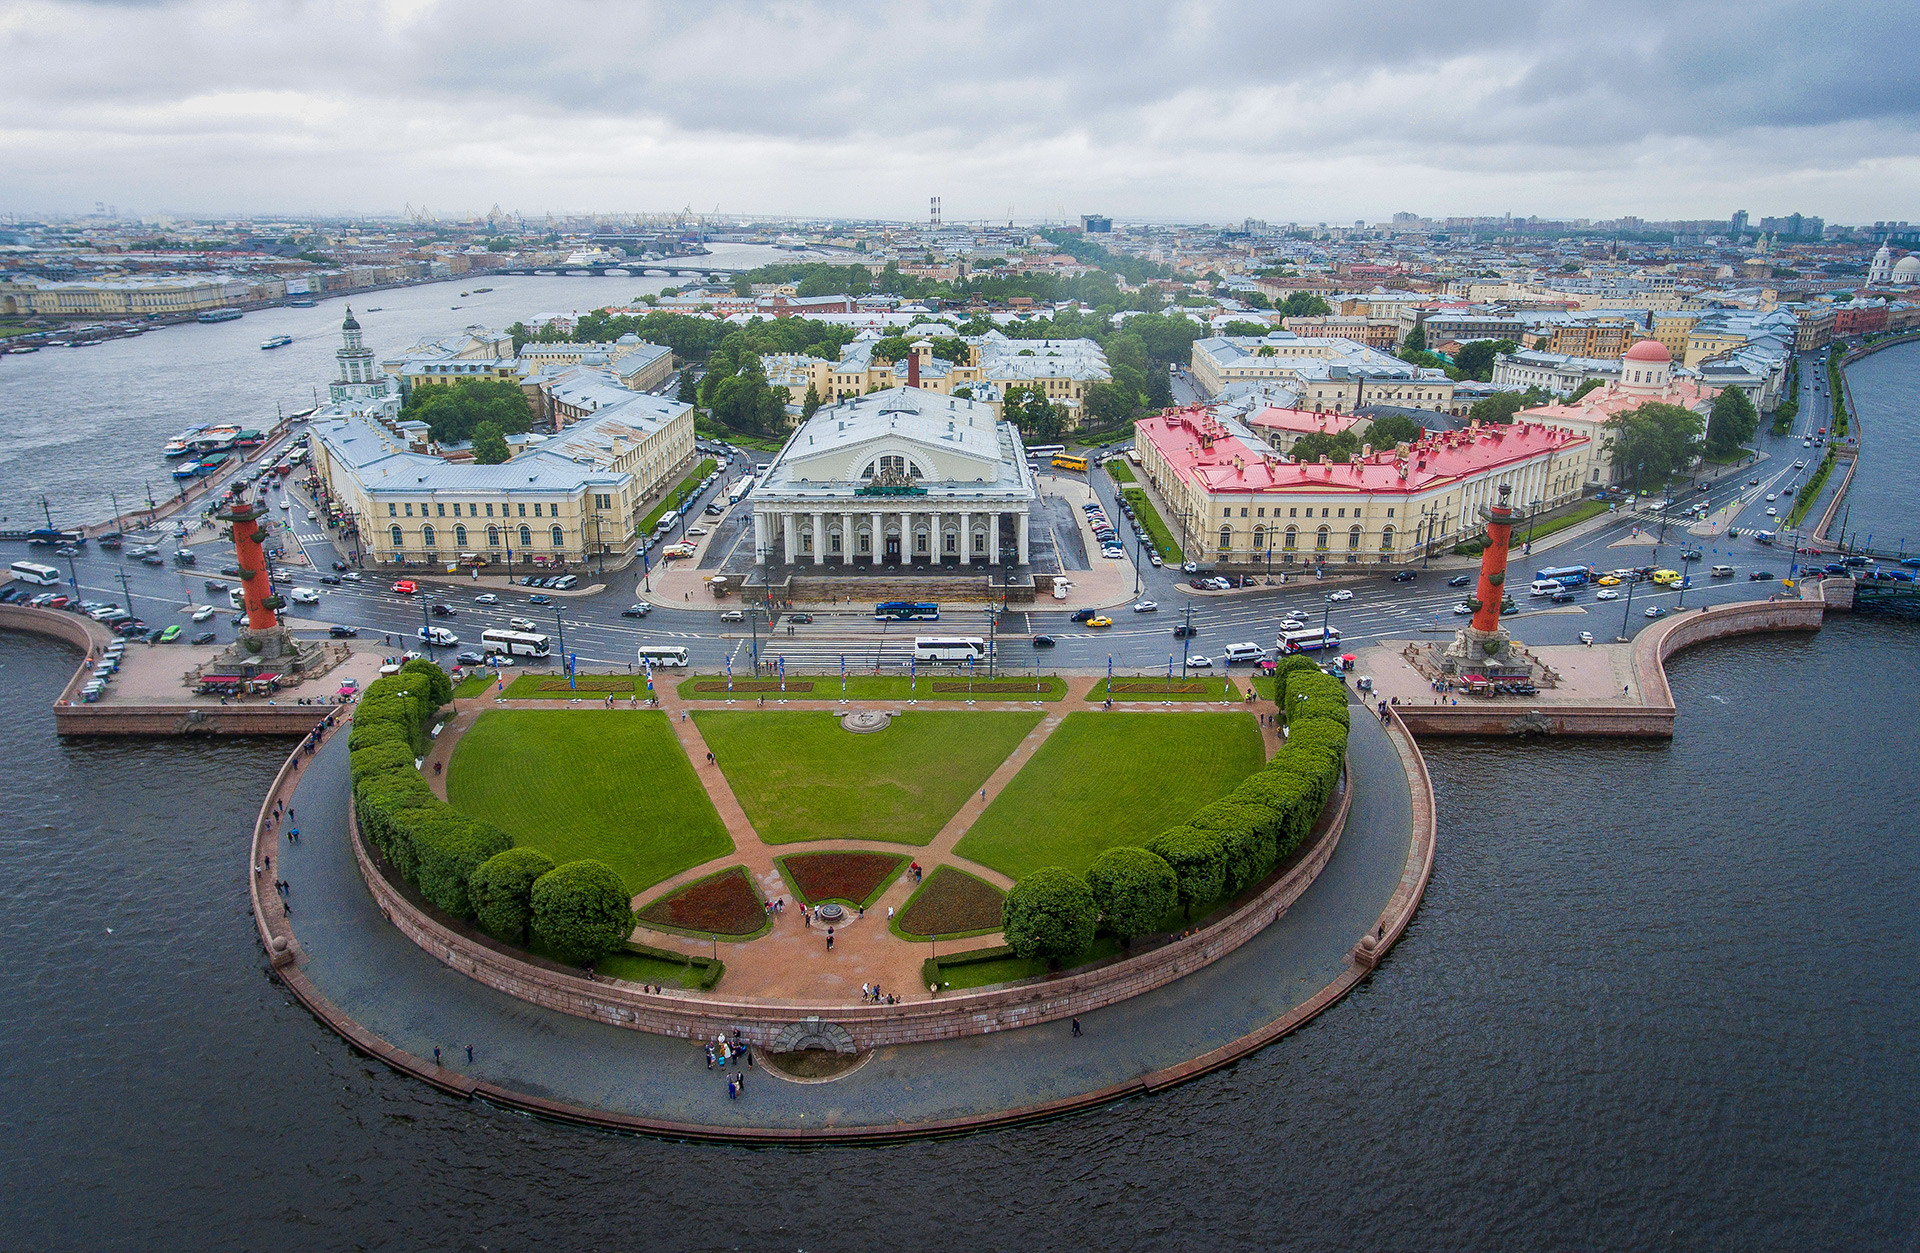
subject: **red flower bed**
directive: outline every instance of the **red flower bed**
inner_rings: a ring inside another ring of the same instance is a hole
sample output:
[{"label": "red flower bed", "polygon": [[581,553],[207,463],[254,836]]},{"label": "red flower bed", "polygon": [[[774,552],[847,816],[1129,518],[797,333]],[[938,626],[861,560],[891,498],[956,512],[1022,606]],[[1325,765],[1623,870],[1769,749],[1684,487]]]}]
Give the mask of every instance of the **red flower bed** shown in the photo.
[{"label": "red flower bed", "polygon": [[908,858],[901,855],[870,852],[820,852],[789,855],[779,859],[781,866],[803,900],[810,905],[834,899],[860,906],[897,873]]},{"label": "red flower bed", "polygon": [[767,920],[764,901],[744,867],[735,867],[700,880],[643,907],[639,914],[640,920],[692,931],[734,936],[748,935],[761,930]]},{"label": "red flower bed", "polygon": [[899,929],[911,935],[923,937],[995,930],[1001,928],[1004,897],[999,890],[972,876],[947,866],[940,866],[935,869],[918,894],[900,915]]}]

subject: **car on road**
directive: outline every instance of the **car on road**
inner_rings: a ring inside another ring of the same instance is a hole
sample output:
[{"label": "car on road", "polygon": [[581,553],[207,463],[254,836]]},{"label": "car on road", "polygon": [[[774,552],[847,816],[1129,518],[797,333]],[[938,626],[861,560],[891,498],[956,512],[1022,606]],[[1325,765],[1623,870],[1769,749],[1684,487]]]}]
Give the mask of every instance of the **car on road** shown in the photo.
[{"label": "car on road", "polygon": [[554,603],[551,598],[542,594],[536,594],[528,597],[528,603],[532,605],[543,606],[550,606]]},{"label": "car on road", "polygon": [[344,572],[348,570],[350,566],[344,561],[336,560],[331,563],[331,568],[337,572]]},{"label": "car on road", "polygon": [[1114,621],[1109,617],[1102,615],[1088,619],[1086,623],[1089,628],[1100,628],[1111,627]]},{"label": "car on road", "polygon": [[743,611],[736,609],[724,611],[720,615],[720,621],[724,623],[739,623],[745,621],[745,616]]},{"label": "car on road", "polygon": [[342,580],[346,582],[358,582],[363,581],[363,577],[361,573],[350,570],[341,574]]},{"label": "car on road", "polygon": [[1056,641],[1054,637],[1042,634],[1034,636],[1031,641],[1032,647],[1039,648],[1048,648],[1056,646]]},{"label": "car on road", "polygon": [[1464,602],[1461,602],[1454,605],[1451,612],[1456,615],[1465,616],[1469,616],[1475,612],[1471,606]]},{"label": "car on road", "polygon": [[447,617],[454,616],[457,612],[451,605],[443,603],[436,603],[431,606],[430,613],[436,617]]},{"label": "car on road", "polygon": [[1703,559],[1703,554],[1701,550],[1697,549],[1685,549],[1680,555],[1681,560],[1686,561],[1699,561]]},{"label": "car on road", "polygon": [[165,559],[153,553],[148,553],[139,558],[142,563],[150,566],[159,567],[166,565]]},{"label": "car on road", "polygon": [[414,581],[402,579],[392,584],[390,589],[392,593],[400,595],[415,595],[419,589]]},{"label": "car on road", "polygon": [[695,526],[687,528],[684,534],[689,537],[699,537],[704,536],[708,533],[705,527]]},{"label": "car on road", "polygon": [[1773,572],[1765,570],[1757,570],[1750,572],[1749,577],[1749,581],[1761,581],[1772,580],[1776,577]]},{"label": "car on road", "polygon": [[1285,631],[1304,630],[1310,625],[1305,617],[1297,614],[1292,614],[1282,619],[1278,624],[1278,629]]},{"label": "car on road", "polygon": [[1768,502],[1772,502],[1778,499],[1777,493],[1767,493],[1764,499]]},{"label": "car on road", "polygon": [[1468,586],[1473,581],[1471,575],[1459,575],[1449,580],[1446,586],[1454,588]]},{"label": "car on road", "polygon": [[292,601],[299,604],[317,604],[320,598],[320,594],[317,589],[305,587],[295,587],[289,591],[288,598]]},{"label": "car on road", "polygon": [[181,635],[183,628],[178,624],[170,624],[159,635],[158,642],[165,643],[175,642]]},{"label": "car on road", "polygon": [[1150,564],[1155,568],[1160,568],[1164,566],[1164,560],[1157,552],[1149,555]]},{"label": "car on road", "polygon": [[1653,606],[1646,609],[1644,616],[1650,619],[1658,618],[1664,616],[1667,612],[1666,608],[1659,606]]},{"label": "car on road", "polygon": [[1771,517],[1777,517],[1778,513],[1777,508],[1769,507],[1766,511],[1766,516]]},{"label": "car on road", "polygon": [[1597,585],[1603,587],[1611,587],[1616,586],[1622,582],[1621,578],[1613,574],[1608,574],[1602,576],[1596,580]]},{"label": "car on road", "polygon": [[1188,561],[1182,564],[1182,571],[1188,574],[1197,574],[1199,570],[1198,564],[1192,561]]},{"label": "car on road", "polygon": [[335,624],[328,627],[328,635],[333,638],[355,638],[359,635],[357,628],[342,624]]},{"label": "car on road", "polygon": [[56,555],[67,557],[71,557],[80,555],[80,551],[77,547],[70,545],[62,545],[55,548]]},{"label": "car on road", "polygon": [[1197,637],[1199,628],[1183,624],[1173,627],[1173,633],[1177,639],[1185,639]]},{"label": "car on road", "polygon": [[458,645],[460,638],[447,628],[424,626],[415,630],[415,638],[439,647],[452,647]]},{"label": "car on road", "polygon": [[1760,486],[1761,480],[1757,478],[1749,479],[1746,485],[1750,487],[1755,487]]},{"label": "car on road", "polygon": [[1190,669],[1211,669],[1212,661],[1209,657],[1202,655],[1189,655],[1184,658],[1183,664]]},{"label": "car on road", "polygon": [[1806,464],[1804,460],[1796,460],[1792,465],[1792,469],[1804,469]]},{"label": "car on road", "polygon": [[1585,645],[1592,645],[1594,642],[1594,637],[1592,633],[1588,631],[1582,631],[1579,635],[1579,642]]},{"label": "car on road", "polygon": [[1343,602],[1353,600],[1353,592],[1347,589],[1340,589],[1329,593],[1327,599],[1334,602]]},{"label": "car on road", "polygon": [[1409,583],[1417,580],[1418,574],[1414,571],[1403,571],[1392,576],[1391,581],[1397,583]]},{"label": "car on road", "polygon": [[474,603],[478,605],[494,605],[499,603],[499,598],[497,594],[491,593],[483,593],[474,597]]},{"label": "car on road", "polygon": [[203,631],[193,636],[190,642],[194,645],[205,645],[213,643],[217,640],[217,634],[213,631]]},{"label": "car on road", "polygon": [[485,664],[486,657],[482,652],[467,650],[459,653],[456,659],[461,665],[474,666]]},{"label": "car on road", "polygon": [[214,607],[210,605],[197,607],[191,616],[191,621],[197,623],[206,621],[212,618],[216,612]]},{"label": "car on road", "polygon": [[538,626],[534,621],[520,617],[509,617],[509,626],[516,631],[533,632],[538,630]]},{"label": "car on road", "polygon": [[343,582],[341,576],[334,574],[321,575],[318,581],[324,585],[333,586],[340,586]]},{"label": "car on road", "polygon": [[805,613],[790,613],[786,615],[786,623],[795,625],[800,624],[811,624],[814,620],[811,614]]},{"label": "car on road", "polygon": [[1606,601],[1615,600],[1619,598],[1620,594],[1618,591],[1611,588],[1604,588],[1596,592],[1595,599]]},{"label": "car on road", "polygon": [[1097,611],[1093,609],[1087,608],[1075,611],[1071,616],[1071,621],[1075,623],[1084,623],[1090,620],[1097,615]]},{"label": "car on road", "polygon": [[622,610],[622,617],[643,618],[650,614],[652,606],[647,603],[642,602],[631,604]]},{"label": "car on road", "polygon": [[1135,603],[1132,607],[1132,611],[1136,613],[1152,612],[1157,611],[1159,607],[1157,603],[1151,600],[1143,600]]}]

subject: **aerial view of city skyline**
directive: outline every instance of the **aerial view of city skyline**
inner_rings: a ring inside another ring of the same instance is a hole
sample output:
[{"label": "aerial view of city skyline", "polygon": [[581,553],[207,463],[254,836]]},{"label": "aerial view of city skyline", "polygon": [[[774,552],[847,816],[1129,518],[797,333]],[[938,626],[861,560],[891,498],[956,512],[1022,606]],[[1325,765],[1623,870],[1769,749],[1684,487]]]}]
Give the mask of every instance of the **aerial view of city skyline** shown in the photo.
[{"label": "aerial view of city skyline", "polygon": [[0,745],[12,774],[0,860],[9,918],[0,956],[0,1246],[9,1249],[686,1248],[1387,1249],[1905,1247],[1920,1209],[1915,810],[1911,714],[1920,696],[1920,80],[1901,6],[1618,4],[894,3],[0,0]]}]

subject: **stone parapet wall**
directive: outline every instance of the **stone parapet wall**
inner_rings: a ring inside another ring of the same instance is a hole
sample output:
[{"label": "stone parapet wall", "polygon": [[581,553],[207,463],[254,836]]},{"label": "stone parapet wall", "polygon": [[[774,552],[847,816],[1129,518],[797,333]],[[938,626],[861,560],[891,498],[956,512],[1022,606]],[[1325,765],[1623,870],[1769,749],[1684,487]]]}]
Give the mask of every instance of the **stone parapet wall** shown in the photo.
[{"label": "stone parapet wall", "polygon": [[1233,952],[1278,918],[1306,891],[1335,851],[1350,806],[1351,779],[1346,781],[1304,857],[1228,918],[1150,952],[1061,977],[891,1006],[748,1002],[644,992],[638,988],[545,970],[485,947],[445,927],[405,898],[375,865],[355,823],[350,834],[360,871],[382,912],[404,935],[443,963],[496,990],[541,1007],[636,1030],[686,1039],[706,1039],[735,1033],[756,1046],[767,1047],[783,1029],[797,1022],[833,1023],[847,1032],[860,1049],[981,1035],[1052,1021],[1091,1011],[1161,987]]},{"label": "stone parapet wall", "polygon": [[128,705],[119,703],[77,704],[55,707],[55,728],[60,735],[151,736],[204,735],[305,735],[340,706],[302,706],[291,703],[215,705],[193,704]]}]

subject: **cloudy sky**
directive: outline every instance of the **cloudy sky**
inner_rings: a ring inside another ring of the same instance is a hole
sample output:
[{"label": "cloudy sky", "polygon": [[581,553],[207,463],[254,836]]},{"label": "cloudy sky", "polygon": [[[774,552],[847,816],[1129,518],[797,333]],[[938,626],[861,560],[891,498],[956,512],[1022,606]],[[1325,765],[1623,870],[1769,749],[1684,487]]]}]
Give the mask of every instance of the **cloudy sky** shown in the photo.
[{"label": "cloudy sky", "polygon": [[397,211],[406,202],[446,215],[498,205],[523,212],[679,210],[920,218],[937,193],[950,220],[1104,211],[1122,217],[1347,221],[1396,212],[1650,218],[1810,212],[1843,222],[1920,218],[1920,74],[1911,1],[1854,5],[1516,2],[1230,3],[1225,0],[977,3],[608,3],[405,0],[393,3],[0,3],[0,209],[26,213],[89,209],[97,199],[136,213]]}]

